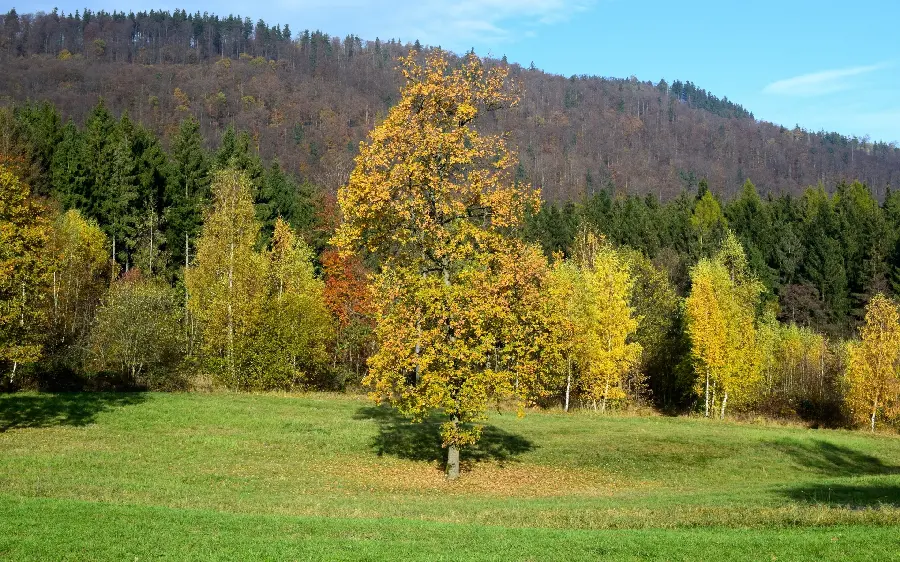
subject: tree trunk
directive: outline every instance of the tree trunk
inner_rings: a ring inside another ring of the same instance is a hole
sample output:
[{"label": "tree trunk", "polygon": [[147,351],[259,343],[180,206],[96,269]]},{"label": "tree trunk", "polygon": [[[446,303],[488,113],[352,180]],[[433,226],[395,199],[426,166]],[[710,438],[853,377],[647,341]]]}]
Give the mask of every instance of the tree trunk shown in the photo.
[{"label": "tree trunk", "polygon": [[232,240],[230,246],[229,262],[228,281],[228,302],[227,306],[228,322],[228,346],[229,368],[232,385],[235,381],[234,341],[233,298],[234,297],[233,290],[234,250],[234,241]]},{"label": "tree trunk", "polygon": [[870,431],[874,433],[875,429],[875,423],[877,408],[877,399],[873,404],[873,406],[870,417]]},{"label": "tree trunk", "polygon": [[571,380],[571,359],[568,359],[567,364],[567,380],[565,394],[565,398],[564,411],[567,412],[569,411],[570,398]]},{"label": "tree trunk", "polygon": [[459,449],[454,443],[448,446],[447,455],[446,473],[448,481],[458,479],[460,470],[459,463]]},{"label": "tree trunk", "polygon": [[607,403],[607,399],[609,388],[609,383],[607,382],[605,386],[604,394],[601,401],[601,412],[605,412],[606,411]]},{"label": "tree trunk", "polygon": [[153,237],[154,233],[154,228],[153,219],[151,215],[150,232],[150,237],[149,260],[148,267],[149,273],[152,277],[153,271],[153,247],[154,241]]},{"label": "tree trunk", "polygon": [[187,233],[185,233],[185,267],[184,271],[185,285],[185,293],[184,308],[185,312],[184,316],[185,328],[185,333],[187,340],[187,355],[188,357],[192,356],[192,336],[190,326],[190,312],[188,307],[189,301],[189,293],[186,280],[188,267],[189,267],[189,238]]},{"label": "tree trunk", "polygon": [[728,396],[727,392],[725,392],[723,398],[721,406],[720,417],[720,419],[724,420],[725,412]]},{"label": "tree trunk", "polygon": [[705,417],[709,418],[709,377],[710,379],[708,366],[706,370],[705,389]]},{"label": "tree trunk", "polygon": [[[460,473],[459,458],[459,449],[455,443],[452,443],[448,446],[447,451],[446,476],[448,480],[454,480],[458,478]],[[459,419],[457,415],[454,415],[451,422],[456,430],[459,423]]]}]

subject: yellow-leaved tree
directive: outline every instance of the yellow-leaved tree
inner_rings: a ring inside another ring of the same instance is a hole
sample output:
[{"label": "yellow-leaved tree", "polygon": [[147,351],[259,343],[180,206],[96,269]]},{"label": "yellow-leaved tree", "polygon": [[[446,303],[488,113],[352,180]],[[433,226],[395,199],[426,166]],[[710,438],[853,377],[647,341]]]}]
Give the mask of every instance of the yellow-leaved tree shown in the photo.
[{"label": "yellow-leaved tree", "polygon": [[421,419],[437,408],[450,418],[442,427],[443,446],[447,448],[447,474],[451,479],[459,475],[459,447],[476,442],[481,430],[476,422],[483,417],[490,402],[505,396],[517,396],[523,403],[537,371],[531,350],[507,340],[517,332],[512,326],[531,292],[517,290],[526,284],[540,282],[544,275],[532,268],[509,274],[508,267],[521,265],[518,255],[533,265],[534,250],[514,241],[506,235],[521,224],[526,206],[538,204],[538,194],[514,179],[515,156],[509,151],[505,136],[480,134],[473,125],[485,113],[517,104],[518,95],[508,82],[505,65],[487,69],[474,54],[452,66],[446,53],[435,49],[420,65],[415,52],[401,62],[406,83],[398,103],[362,144],[348,183],[338,193],[343,219],[333,242],[345,253],[361,251],[377,255],[381,265],[374,278],[378,349],[369,362],[370,371],[364,382],[371,386],[374,400],[389,402],[414,419]]},{"label": "yellow-leaved tree", "polygon": [[564,380],[563,410],[569,412],[571,392],[577,380],[576,352],[581,348],[584,334],[579,327],[579,315],[580,303],[576,296],[580,287],[580,271],[571,260],[563,260],[561,255],[552,268],[548,282],[544,300],[548,318],[551,322],[547,324],[552,334],[551,342],[555,344],[545,347],[544,361],[561,372]]},{"label": "yellow-leaved tree", "polygon": [[729,398],[739,403],[748,402],[754,398],[762,382],[761,359],[757,345],[756,310],[763,287],[749,272],[742,246],[732,233],[728,231],[719,251],[713,259],[702,258],[691,272],[691,291],[685,302],[688,332],[692,346],[692,355],[701,377],[698,390],[704,397],[704,410],[707,417],[719,397],[720,417],[724,417]]},{"label": "yellow-leaved tree", "polygon": [[43,208],[30,198],[30,188],[10,169],[0,164],[0,366],[8,366],[10,380],[15,379],[18,365],[36,362],[41,355],[46,328],[46,310],[43,302],[48,288],[52,265],[48,249],[50,237],[50,225]]},{"label": "yellow-leaved tree", "polygon": [[254,250],[260,227],[256,220],[250,192],[250,181],[246,175],[236,170],[227,169],[216,173],[212,183],[213,205],[205,218],[201,235],[198,240],[194,266],[185,269],[185,282],[189,297],[188,308],[200,324],[202,354],[209,369],[225,386],[246,387],[242,380],[254,356],[252,343],[261,320],[261,295],[265,280],[265,262],[262,256]]},{"label": "yellow-leaved tree", "polygon": [[596,405],[599,400],[601,410],[605,411],[609,400],[621,399],[625,397],[622,385],[624,377],[639,361],[642,348],[632,340],[639,324],[629,304],[633,283],[627,262],[619,253],[602,239],[585,229],[580,235],[576,249],[576,260],[579,272],[575,285],[575,321],[578,335],[576,356],[579,367],[578,386],[582,396]]},{"label": "yellow-leaved tree", "polygon": [[859,329],[860,341],[850,344],[848,351],[849,358],[846,375],[847,383],[847,392],[846,399],[852,417],[858,421],[867,421],[874,433],[877,415],[881,413],[889,415],[895,414],[900,401],[900,328],[897,305],[880,293],[875,295],[866,308],[865,323]]},{"label": "yellow-leaved tree", "polygon": [[216,173],[212,186],[214,202],[204,222],[202,233],[198,240],[195,264],[186,270],[185,280],[189,296],[188,308],[200,324],[202,356],[209,371],[225,386],[244,389],[262,389],[291,388],[307,384],[327,359],[325,346],[332,329],[324,303],[322,282],[314,277],[311,251],[281,219],[277,220],[271,249],[262,253],[254,249],[260,233],[250,193],[250,181],[245,173],[232,169],[226,169]]}]

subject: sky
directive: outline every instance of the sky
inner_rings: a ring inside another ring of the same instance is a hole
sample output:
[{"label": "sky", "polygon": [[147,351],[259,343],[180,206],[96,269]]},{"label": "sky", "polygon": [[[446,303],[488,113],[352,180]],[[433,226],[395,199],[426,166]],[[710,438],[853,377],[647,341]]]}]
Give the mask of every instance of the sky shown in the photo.
[{"label": "sky", "polygon": [[462,52],[474,48],[479,55],[507,56],[509,61],[563,75],[635,76],[641,80],[688,80],[720,97],[726,96],[754,113],[757,118],[792,127],[831,131],[900,144],[900,0],[833,1],[785,0],[482,0],[393,2],[357,0],[272,0],[258,4],[225,0],[211,1],[79,0],[34,0],[14,6],[20,12],[49,11],[56,6],[67,13],[84,8],[129,11],[183,8],[190,12],[234,13],[270,23],[288,24],[295,35],[306,28],[344,37],[351,33],[368,40],[393,38]]}]

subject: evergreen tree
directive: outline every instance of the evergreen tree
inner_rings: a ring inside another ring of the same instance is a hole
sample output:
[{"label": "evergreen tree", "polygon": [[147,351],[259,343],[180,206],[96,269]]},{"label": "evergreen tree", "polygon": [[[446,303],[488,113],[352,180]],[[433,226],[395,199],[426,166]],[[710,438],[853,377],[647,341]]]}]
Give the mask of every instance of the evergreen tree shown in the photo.
[{"label": "evergreen tree", "polygon": [[82,134],[70,119],[62,129],[61,139],[54,152],[51,164],[50,179],[53,195],[60,203],[64,209],[75,209],[87,210],[89,206],[88,196],[89,182],[87,163],[84,159],[85,152]]},{"label": "evergreen tree", "polygon": [[209,157],[203,147],[198,121],[192,118],[182,122],[178,133],[172,142],[170,161],[170,171],[166,184],[164,197],[166,229],[165,234],[173,267],[178,268],[188,265],[193,254],[193,250],[202,222],[203,212],[209,199],[210,171]]}]

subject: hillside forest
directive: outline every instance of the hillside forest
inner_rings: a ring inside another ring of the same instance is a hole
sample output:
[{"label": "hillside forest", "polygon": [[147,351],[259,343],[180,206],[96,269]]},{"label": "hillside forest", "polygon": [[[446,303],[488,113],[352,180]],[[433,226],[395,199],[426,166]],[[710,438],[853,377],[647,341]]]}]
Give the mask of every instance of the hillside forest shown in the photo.
[{"label": "hillside forest", "polygon": [[895,299],[900,292],[900,194],[889,187],[900,170],[895,146],[758,123],[746,110],[690,84],[579,77],[565,79],[505,62],[390,41],[340,40],[237,19],[176,13],[5,15],[3,26],[0,133],[0,356],[5,388],[111,388],[279,390],[348,388],[361,385],[415,419],[437,408],[448,416],[441,437],[451,452],[478,440],[478,422],[492,403],[609,409],[641,405],[718,417],[742,411],[805,420],[818,424],[879,426],[896,423],[900,398],[900,327]]}]

